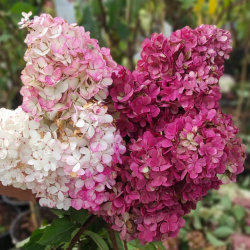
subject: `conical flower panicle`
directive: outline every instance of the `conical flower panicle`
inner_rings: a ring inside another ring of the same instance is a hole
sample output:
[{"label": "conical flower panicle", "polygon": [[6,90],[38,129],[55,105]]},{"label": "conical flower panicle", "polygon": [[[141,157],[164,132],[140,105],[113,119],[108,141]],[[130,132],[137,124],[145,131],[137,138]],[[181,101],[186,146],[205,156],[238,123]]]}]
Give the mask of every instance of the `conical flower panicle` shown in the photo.
[{"label": "conical flower panicle", "polygon": [[161,34],[153,34],[151,39],[146,39],[142,44],[141,60],[138,61],[136,70],[132,72],[119,65],[113,75],[113,85],[110,92],[116,110],[120,113],[120,118],[115,122],[122,135],[130,138],[127,146],[128,150],[118,175],[118,182],[113,188],[114,193],[110,202],[103,205],[102,214],[106,220],[114,224],[113,228],[121,232],[121,236],[128,240],[138,238],[143,242],[161,240],[176,236],[185,223],[182,216],[195,208],[196,204],[211,189],[218,189],[221,184],[236,181],[236,176],[243,171],[243,165],[245,158],[245,147],[236,136],[238,129],[233,126],[232,117],[222,113],[219,106],[221,96],[218,81],[224,70],[224,61],[229,58],[229,54],[231,50],[231,37],[229,32],[209,25],[202,25],[193,30],[187,27],[173,33],[168,40]]}]

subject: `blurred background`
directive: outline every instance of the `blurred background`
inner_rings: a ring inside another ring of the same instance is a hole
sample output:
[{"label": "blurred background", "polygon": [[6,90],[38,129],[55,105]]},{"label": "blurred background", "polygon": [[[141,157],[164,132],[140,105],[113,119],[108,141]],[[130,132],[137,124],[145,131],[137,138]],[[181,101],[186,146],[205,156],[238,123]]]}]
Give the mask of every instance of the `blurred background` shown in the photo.
[{"label": "blurred background", "polygon": [[[162,32],[167,38],[175,30],[188,26],[194,28],[201,24],[214,24],[221,28],[231,30],[233,50],[229,59],[225,65],[225,71],[220,83],[222,95],[221,106],[224,112],[233,116],[235,123],[240,129],[240,135],[247,148],[248,157],[245,164],[245,171],[239,176],[237,184],[231,184],[223,187],[218,191],[211,191],[203,201],[198,203],[198,208],[185,218],[187,222],[185,228],[181,230],[178,238],[164,242],[165,249],[180,250],[224,250],[228,249],[241,250],[250,250],[250,244],[250,0],[56,0],[52,1],[40,0],[0,0],[0,107],[15,108],[21,104],[22,98],[19,93],[21,85],[20,74],[25,65],[23,58],[26,48],[24,41],[26,34],[26,30],[19,30],[17,23],[21,18],[21,12],[27,12],[32,11],[34,16],[44,12],[65,18],[69,22],[84,26],[86,30],[91,32],[91,37],[98,39],[101,46],[109,47],[114,60],[130,69],[134,68],[140,56],[140,45],[144,39],[155,32]],[[7,250],[10,246],[3,247],[10,238],[16,242],[26,238],[34,230],[36,222],[29,211],[28,203],[23,203],[14,199],[1,198],[0,205],[0,249]],[[136,245],[130,244],[129,249],[157,249],[157,246],[146,246],[142,248]],[[43,212],[49,222],[52,218],[49,212]]]}]

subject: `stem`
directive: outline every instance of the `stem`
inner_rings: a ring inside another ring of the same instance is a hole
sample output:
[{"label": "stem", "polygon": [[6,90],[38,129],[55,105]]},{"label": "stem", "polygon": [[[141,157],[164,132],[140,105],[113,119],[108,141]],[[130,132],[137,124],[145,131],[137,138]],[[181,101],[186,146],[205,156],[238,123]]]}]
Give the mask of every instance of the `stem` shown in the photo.
[{"label": "stem", "polygon": [[39,207],[37,203],[34,203],[30,202],[30,206],[31,214],[32,221],[35,228],[39,228],[41,225],[41,220],[39,211]]},{"label": "stem", "polygon": [[106,11],[104,6],[102,0],[98,0],[99,5],[101,12],[102,25],[108,37],[109,41],[109,43],[113,44],[112,43],[112,37],[108,28],[107,22]]},{"label": "stem", "polygon": [[108,224],[109,234],[110,232],[110,237],[112,242],[113,248],[113,250],[118,250],[118,247],[115,236],[113,229],[112,229],[110,224]]},{"label": "stem", "polygon": [[165,14],[165,2],[164,4],[163,0],[161,0],[160,4],[161,4],[162,11],[161,12],[161,33],[164,33],[164,28]]},{"label": "stem", "polygon": [[79,239],[80,237],[83,233],[97,218],[97,216],[93,216],[89,217],[85,224],[81,227],[77,234],[76,234],[72,240],[70,245],[67,250],[72,250],[75,245]]},{"label": "stem", "polygon": [[78,246],[78,250],[81,250],[81,241],[79,240]]},{"label": "stem", "polygon": [[127,0],[126,3],[127,3],[126,12],[126,21],[129,25],[131,20],[131,16],[132,10],[133,0]]},{"label": "stem", "polygon": [[135,28],[133,27],[131,17],[132,19],[132,14],[134,2],[134,0],[129,0],[127,1],[126,16],[127,24],[129,29],[129,33],[133,33],[132,40],[130,36],[127,37],[127,53],[128,63],[127,67],[131,70],[135,67],[133,60],[133,58],[135,51],[134,52],[135,43],[134,43],[136,39],[137,33],[137,28],[138,30],[137,23]]},{"label": "stem", "polygon": [[128,250],[127,242],[128,241],[124,240],[124,244],[125,250]]}]

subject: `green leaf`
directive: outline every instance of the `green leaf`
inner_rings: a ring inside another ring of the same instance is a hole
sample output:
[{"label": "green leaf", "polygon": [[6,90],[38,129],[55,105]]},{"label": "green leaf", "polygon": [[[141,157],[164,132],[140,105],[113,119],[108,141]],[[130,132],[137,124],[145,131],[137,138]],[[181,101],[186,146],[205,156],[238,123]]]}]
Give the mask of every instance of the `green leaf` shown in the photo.
[{"label": "green leaf", "polygon": [[103,238],[104,238],[110,248],[113,249],[113,245],[110,237],[110,234],[107,228],[102,228],[102,229],[98,231],[98,234]]},{"label": "green leaf", "polygon": [[77,223],[75,222],[79,223],[84,224],[88,218],[89,217],[88,212],[88,211],[83,209],[79,210],[77,210],[72,207],[69,210],[70,217],[72,222]]},{"label": "green leaf", "polygon": [[226,244],[222,241],[221,241],[215,237],[215,236],[208,232],[206,232],[206,237],[207,239],[212,245],[217,247],[218,246],[223,246]]},{"label": "green leaf", "polygon": [[77,227],[77,230],[76,228],[74,232],[72,232],[70,241],[65,243],[64,246],[64,250],[67,250],[71,242],[71,241],[76,234],[77,234],[79,230]]},{"label": "green leaf", "polygon": [[107,243],[97,234],[91,231],[86,230],[84,233],[84,235],[86,235],[90,237],[98,246],[100,249],[101,250],[109,250]]},{"label": "green leaf", "polygon": [[46,248],[46,246],[39,244],[38,241],[40,240],[44,233],[46,229],[46,227],[44,228],[38,229],[37,228],[29,238],[21,242],[16,245],[17,248],[22,248],[24,250],[45,250]]},{"label": "green leaf", "polygon": [[90,31],[92,37],[98,39],[100,43],[102,39],[101,33],[101,30],[99,26],[98,27],[98,23],[95,18],[93,14],[93,9],[90,5],[86,4],[83,9],[82,11],[80,24],[83,25],[86,31]]},{"label": "green leaf", "polygon": [[138,240],[133,240],[129,242],[128,241],[128,245],[129,249],[136,249],[138,248],[142,250],[157,250],[155,245],[153,243],[149,243],[146,245],[141,245],[139,240],[137,239]]},{"label": "green leaf", "polygon": [[[190,247],[189,247],[187,242],[181,244],[181,248],[178,249],[182,250],[190,250]],[[199,250],[201,250],[200,248]]]},{"label": "green leaf", "polygon": [[92,0],[91,2],[90,0],[90,4],[91,6],[93,11],[93,15],[96,16],[101,15],[101,11],[100,6],[98,0]]},{"label": "green leaf", "polygon": [[195,4],[196,0],[177,0],[182,4],[182,8],[187,9],[188,9]]},{"label": "green leaf", "polygon": [[[157,250],[156,246],[152,243],[150,243],[144,246],[145,247],[144,250]],[[142,245],[141,244],[141,246],[142,246]]]},{"label": "green leaf", "polygon": [[250,226],[246,226],[245,228],[245,232],[250,235]]},{"label": "green leaf", "polygon": [[92,240],[88,239],[85,239],[81,241],[81,250],[99,250],[96,245]]},{"label": "green leaf", "polygon": [[221,200],[221,205],[227,209],[230,210],[232,207],[232,203],[230,197],[227,195],[225,195]]},{"label": "green leaf", "polygon": [[191,215],[193,216],[193,224],[196,230],[197,229],[201,229],[202,227],[200,220],[200,217],[199,212],[202,205],[202,202],[201,201],[197,203],[196,209],[191,211]]},{"label": "green leaf", "polygon": [[65,210],[61,209],[53,209],[55,208],[51,209],[51,211],[55,214],[59,216],[69,215],[69,212]]},{"label": "green leaf", "polygon": [[179,232],[178,237],[184,241],[186,241],[186,236],[188,232],[189,231],[187,231],[183,228],[181,228]]},{"label": "green leaf", "polygon": [[194,220],[193,224],[195,229],[201,229],[202,227],[202,225],[199,217],[196,213],[194,216]]},{"label": "green leaf", "polygon": [[97,218],[94,222],[93,222],[89,228],[90,231],[96,232],[100,233],[99,232],[102,228],[106,226],[107,223],[106,223],[102,217]]},{"label": "green leaf", "polygon": [[135,247],[137,246],[137,240],[133,240],[129,242],[128,241],[128,245]]},{"label": "green leaf", "polygon": [[30,237],[16,244],[16,247],[19,248],[23,247],[25,245],[30,241]]},{"label": "green leaf", "polygon": [[193,210],[195,214],[199,214],[200,210],[200,209],[202,206],[202,201],[199,201],[196,206],[196,208],[197,209]]},{"label": "green leaf", "polygon": [[61,243],[70,241],[71,239],[71,235],[76,229],[81,227],[81,225],[79,224],[75,224],[71,222],[69,217],[65,217],[61,218],[54,219],[50,227],[48,227],[44,234],[38,243],[40,244],[47,245],[56,245]]},{"label": "green leaf", "polygon": [[121,40],[126,40],[128,38],[129,34],[129,30],[127,24],[126,26],[126,22],[120,22],[119,20],[115,22],[116,30],[116,31],[118,35]]},{"label": "green leaf", "polygon": [[213,232],[216,237],[220,238],[224,238],[229,236],[234,233],[234,230],[232,228],[224,226],[220,226],[222,227],[219,227]]},{"label": "green leaf", "polygon": [[124,249],[124,244],[120,237],[120,236],[118,232],[114,231],[115,236],[118,248],[118,250],[124,250],[125,248]]},{"label": "green leaf", "polygon": [[245,210],[242,206],[236,205],[233,207],[233,212],[235,217],[237,221],[241,221],[245,216]]},{"label": "green leaf", "polygon": [[108,25],[111,30],[116,24],[118,18],[119,20],[124,14],[124,1],[122,0],[108,0],[107,2],[106,0],[106,5],[108,21]]},{"label": "green leaf", "polygon": [[137,18],[139,10],[144,6],[142,5],[146,2],[143,0],[137,0],[135,1],[131,1],[132,7],[132,15],[133,19]]},{"label": "green leaf", "polygon": [[12,37],[11,35],[7,33],[3,33],[0,37],[0,42],[4,42],[8,40]]},{"label": "green leaf", "polygon": [[250,176],[246,176],[248,177],[245,177],[243,182],[241,186],[244,188],[248,188],[250,185]]},{"label": "green leaf", "polygon": [[133,246],[128,243],[128,245],[127,243],[128,250],[135,250],[137,248]]},{"label": "green leaf", "polygon": [[227,215],[224,216],[225,218],[224,222],[228,227],[233,228],[235,225],[235,218],[231,216]]},{"label": "green leaf", "polygon": [[154,243],[157,247],[159,250],[166,250],[166,249],[163,245],[161,241],[156,241],[158,242],[154,242]]}]

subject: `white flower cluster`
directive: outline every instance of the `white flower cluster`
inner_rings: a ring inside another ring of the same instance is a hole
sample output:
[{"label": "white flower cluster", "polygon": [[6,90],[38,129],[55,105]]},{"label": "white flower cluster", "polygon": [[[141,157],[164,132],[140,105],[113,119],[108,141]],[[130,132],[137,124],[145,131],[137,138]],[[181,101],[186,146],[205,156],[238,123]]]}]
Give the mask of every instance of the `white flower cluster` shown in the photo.
[{"label": "white flower cluster", "polygon": [[4,186],[11,185],[15,187],[25,189],[29,189],[39,197],[40,197],[40,204],[53,207],[68,209],[71,205],[71,201],[68,197],[68,190],[67,183],[69,183],[69,179],[64,175],[63,167],[59,167],[58,163],[61,159],[62,152],[60,141],[57,139],[56,126],[30,120],[28,114],[24,112],[19,108],[14,111],[3,109],[0,109],[0,180]]},{"label": "white flower cluster", "polygon": [[29,189],[40,198],[39,202],[43,206],[62,208],[67,210],[71,205],[78,209],[87,208],[98,209],[100,204],[105,200],[105,187],[111,188],[115,183],[114,179],[116,174],[112,167],[112,163],[116,163],[121,161],[120,154],[125,152],[125,146],[123,145],[121,136],[116,132],[116,128],[112,125],[113,117],[107,114],[107,107],[101,105],[96,103],[90,103],[84,107],[77,110],[71,120],[59,120],[55,123],[44,119],[39,122],[30,119],[29,115],[19,108],[14,111],[4,109],[0,109],[0,180],[4,186],[10,185],[23,189]]}]

